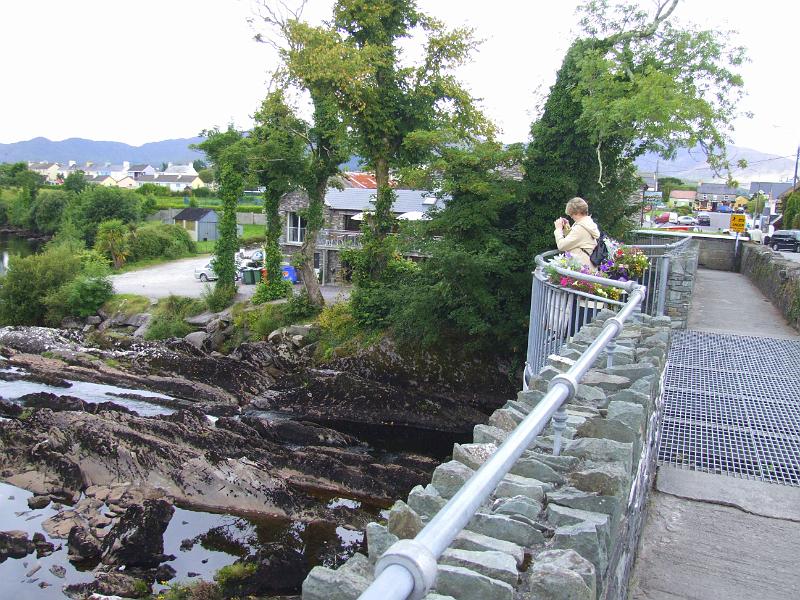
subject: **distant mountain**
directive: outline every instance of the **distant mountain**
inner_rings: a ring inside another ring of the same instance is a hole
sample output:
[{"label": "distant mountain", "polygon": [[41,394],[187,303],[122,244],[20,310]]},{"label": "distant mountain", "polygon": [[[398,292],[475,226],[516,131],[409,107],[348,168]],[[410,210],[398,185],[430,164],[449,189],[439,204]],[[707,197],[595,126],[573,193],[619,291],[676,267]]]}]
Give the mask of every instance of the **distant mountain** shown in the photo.
[{"label": "distant mountain", "polygon": [[[786,181],[793,176],[795,162],[793,158],[787,158],[761,152],[747,148],[729,145],[728,152],[731,162],[734,166],[733,173],[735,179],[741,184],[757,181]],[[665,161],[650,152],[635,161],[640,172],[651,173],[658,171],[659,177],[675,177],[688,181],[701,181],[705,182],[722,181],[721,177],[715,176],[705,160],[705,156],[699,147],[691,150],[683,149],[678,151],[676,158],[672,161]],[[744,169],[735,168],[735,163],[741,159],[747,160],[748,167]]]},{"label": "distant mountain", "polygon": [[203,141],[200,137],[166,140],[148,143],[140,146],[132,146],[124,143],[108,141],[96,141],[79,138],[71,138],[55,142],[41,136],[30,140],[7,144],[0,144],[0,162],[43,161],[66,163],[72,159],[80,163],[88,161],[97,162],[108,162],[118,164],[125,160],[135,163],[148,163],[158,167],[162,162],[185,163],[204,158],[203,153],[189,149],[189,145]]}]

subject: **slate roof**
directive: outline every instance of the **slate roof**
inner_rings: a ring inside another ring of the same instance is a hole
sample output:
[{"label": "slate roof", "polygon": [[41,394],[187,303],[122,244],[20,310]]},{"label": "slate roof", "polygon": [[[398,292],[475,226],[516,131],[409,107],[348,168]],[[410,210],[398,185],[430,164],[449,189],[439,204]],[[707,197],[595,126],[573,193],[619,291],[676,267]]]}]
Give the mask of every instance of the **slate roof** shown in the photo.
[{"label": "slate roof", "polygon": [[216,214],[215,210],[208,208],[190,207],[182,210],[173,217],[174,220],[201,221],[204,217],[210,213]]},{"label": "slate roof", "polygon": [[720,183],[703,183],[698,187],[697,194],[728,195],[736,196],[741,193],[739,189],[728,187],[727,185]]},{"label": "slate roof", "polygon": [[135,164],[130,166],[128,170],[129,171],[144,171],[147,167],[152,165],[146,164]]},{"label": "slate roof", "polygon": [[141,183],[153,183],[157,182],[178,183],[183,183],[190,184],[199,177],[196,175],[182,175],[158,173],[155,175],[142,175],[136,180]]},{"label": "slate roof", "polygon": [[751,196],[759,191],[763,191],[767,196],[774,199],[779,197],[787,191],[791,189],[793,184],[790,182],[751,182],[749,191]]},{"label": "slate roof", "polygon": [[[337,210],[366,211],[374,209],[374,201],[377,190],[354,188],[347,188],[343,190],[328,189],[325,198],[325,204],[332,209]],[[398,214],[415,211],[426,212],[434,207],[444,207],[444,201],[437,198],[428,192],[417,190],[395,190],[396,198],[393,207],[393,212]]]}]

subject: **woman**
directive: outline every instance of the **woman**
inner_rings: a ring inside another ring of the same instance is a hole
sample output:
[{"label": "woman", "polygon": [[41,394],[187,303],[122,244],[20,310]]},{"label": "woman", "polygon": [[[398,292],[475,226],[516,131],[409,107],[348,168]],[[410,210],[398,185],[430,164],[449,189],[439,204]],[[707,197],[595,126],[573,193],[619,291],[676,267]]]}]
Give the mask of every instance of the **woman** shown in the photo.
[{"label": "woman", "polygon": [[554,223],[555,229],[554,234],[558,250],[569,253],[583,264],[593,269],[590,259],[591,254],[595,247],[600,234],[599,229],[588,213],[588,205],[586,201],[578,196],[567,202],[565,212],[573,221],[573,225],[570,229],[567,219],[559,218]]}]

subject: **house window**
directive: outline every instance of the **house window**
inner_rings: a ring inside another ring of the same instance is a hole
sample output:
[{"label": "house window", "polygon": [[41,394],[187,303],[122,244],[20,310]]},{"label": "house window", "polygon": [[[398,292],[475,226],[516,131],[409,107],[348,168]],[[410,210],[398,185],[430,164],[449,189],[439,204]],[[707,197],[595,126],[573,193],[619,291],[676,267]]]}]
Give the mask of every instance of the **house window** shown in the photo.
[{"label": "house window", "polygon": [[307,224],[306,220],[294,212],[289,212],[287,216],[287,242],[292,243],[302,243],[305,238]]},{"label": "house window", "polygon": [[351,215],[344,215],[344,221],[343,225],[345,231],[360,231],[361,225],[361,221],[354,220]]}]

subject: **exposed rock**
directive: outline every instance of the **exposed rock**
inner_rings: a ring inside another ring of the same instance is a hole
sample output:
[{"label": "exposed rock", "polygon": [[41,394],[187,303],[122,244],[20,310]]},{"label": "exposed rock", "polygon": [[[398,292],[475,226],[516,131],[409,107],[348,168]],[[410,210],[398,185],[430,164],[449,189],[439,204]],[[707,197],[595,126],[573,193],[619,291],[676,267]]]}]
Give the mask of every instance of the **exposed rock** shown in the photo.
[{"label": "exposed rock", "polygon": [[555,471],[554,469],[543,462],[530,456],[522,455],[513,466],[510,471],[513,474],[537,480],[548,483],[559,484],[564,483],[564,477]]},{"label": "exposed rock", "polygon": [[4,561],[8,558],[22,558],[35,550],[34,543],[28,539],[26,531],[12,530],[10,531],[0,531],[0,562]]},{"label": "exposed rock", "polygon": [[172,504],[168,500],[161,499],[157,500],[145,500],[143,505],[134,505],[128,508],[126,512],[103,540],[102,552],[103,562],[110,565],[124,565],[128,567],[155,568],[163,561],[163,534],[174,512]]},{"label": "exposed rock", "polygon": [[515,475],[508,473],[501,481],[498,485],[495,491],[495,496],[500,497],[511,497],[519,495],[525,496],[540,501],[544,499],[544,493],[552,489],[552,485],[533,479]]},{"label": "exposed rock", "polygon": [[564,487],[560,489],[547,494],[547,498],[548,502],[581,510],[606,514],[612,517],[617,514],[620,505],[620,501],[618,497],[600,495],[596,493],[583,491],[574,488]]},{"label": "exposed rock", "polygon": [[49,505],[51,501],[50,497],[45,495],[35,495],[28,498],[27,503],[29,507],[34,510],[43,508]]},{"label": "exposed rock", "polygon": [[23,408],[19,404],[0,398],[0,416],[9,417],[15,417],[19,416],[22,412]]},{"label": "exposed rock", "polygon": [[630,379],[619,374],[615,374],[594,370],[589,370],[581,380],[584,385],[597,387],[607,392],[613,392],[618,391],[629,386],[631,382]]},{"label": "exposed rock", "polygon": [[203,331],[197,331],[187,334],[184,338],[185,340],[197,349],[202,350],[206,341],[208,337],[207,333]]},{"label": "exposed rock", "polygon": [[89,528],[79,525],[74,525],[70,531],[68,537],[69,559],[71,562],[84,563],[99,561],[101,554],[101,542],[93,534]]},{"label": "exposed rock", "polygon": [[56,577],[63,579],[66,574],[66,570],[64,566],[53,564],[48,570]]},{"label": "exposed rock", "polygon": [[302,600],[355,600],[370,585],[371,579],[366,577],[359,569],[347,569],[343,567],[335,570],[317,566],[313,568],[302,584]]},{"label": "exposed rock", "polygon": [[635,432],[639,432],[643,430],[645,417],[645,411],[643,406],[637,403],[617,401],[611,401],[608,406],[608,419],[615,419],[624,423]]},{"label": "exposed rock", "polygon": [[99,572],[93,582],[68,585],[64,588],[65,595],[76,600],[83,600],[87,598],[91,598],[93,594],[118,598],[141,598],[148,595],[147,586],[142,586],[142,581],[125,573],[115,572]]},{"label": "exposed rock", "polygon": [[491,443],[479,444],[454,444],[452,456],[454,461],[458,461],[471,468],[476,470],[497,450],[497,446]]}]

